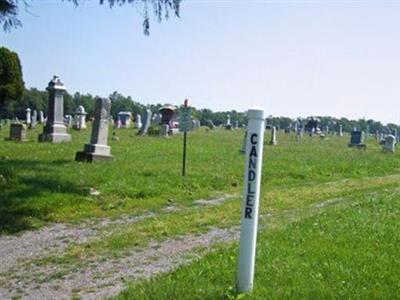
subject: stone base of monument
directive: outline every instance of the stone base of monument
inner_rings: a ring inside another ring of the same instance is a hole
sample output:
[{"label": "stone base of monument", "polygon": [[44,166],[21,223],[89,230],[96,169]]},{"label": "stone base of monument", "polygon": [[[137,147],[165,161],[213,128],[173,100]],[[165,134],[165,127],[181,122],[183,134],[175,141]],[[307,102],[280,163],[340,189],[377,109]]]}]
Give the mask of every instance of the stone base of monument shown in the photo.
[{"label": "stone base of monument", "polygon": [[366,149],[367,147],[367,145],[365,144],[353,144],[349,143],[348,145],[349,147],[353,147],[362,149]]},{"label": "stone base of monument", "polygon": [[75,161],[94,162],[107,161],[111,161],[115,158],[111,155],[110,151],[110,147],[106,145],[92,144],[86,144],[84,147],[84,151],[77,152],[76,155]]},{"label": "stone base of monument", "polygon": [[49,142],[56,143],[69,142],[71,141],[71,137],[69,134],[51,133],[42,133],[44,134],[40,134],[38,137],[39,142]]}]

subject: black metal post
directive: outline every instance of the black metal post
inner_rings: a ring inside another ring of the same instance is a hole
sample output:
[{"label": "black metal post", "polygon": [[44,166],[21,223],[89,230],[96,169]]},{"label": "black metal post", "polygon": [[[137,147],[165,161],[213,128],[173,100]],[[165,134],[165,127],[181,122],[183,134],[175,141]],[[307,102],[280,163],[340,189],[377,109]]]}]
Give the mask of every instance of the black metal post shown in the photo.
[{"label": "black metal post", "polygon": [[185,130],[184,134],[183,147],[183,161],[182,172],[182,176],[185,176],[186,172],[186,151],[187,137],[187,133]]}]

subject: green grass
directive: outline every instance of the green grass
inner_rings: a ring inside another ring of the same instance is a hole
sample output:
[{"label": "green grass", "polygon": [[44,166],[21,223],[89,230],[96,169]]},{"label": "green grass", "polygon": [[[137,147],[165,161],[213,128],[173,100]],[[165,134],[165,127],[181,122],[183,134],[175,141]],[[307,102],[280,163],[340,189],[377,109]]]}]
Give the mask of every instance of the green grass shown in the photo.
[{"label": "green grass", "polygon": [[[116,158],[115,162],[96,164],[78,163],[74,162],[75,152],[82,150],[84,144],[89,140],[90,128],[84,132],[71,131],[73,142],[62,144],[37,143],[37,135],[43,130],[39,127],[28,132],[29,142],[21,143],[0,140],[0,232],[11,233],[27,229],[38,228],[49,222],[63,222],[74,221],[92,217],[116,217],[124,213],[131,214],[139,214],[147,210],[157,211],[172,201],[180,205],[189,206],[194,199],[211,197],[217,192],[241,192],[243,173],[243,156],[238,153],[242,142],[243,131],[228,131],[222,130],[193,132],[189,134],[188,151],[188,174],[186,178],[181,177],[182,137],[176,136],[169,139],[136,136],[133,129],[116,130],[121,141],[110,141],[112,153]],[[262,180],[262,185],[264,193],[280,187],[283,189],[350,178],[360,178],[398,173],[400,158],[399,154],[387,155],[381,153],[378,145],[370,139],[367,151],[347,148],[348,138],[332,138],[325,140],[305,137],[301,143],[296,143],[294,137],[281,134],[278,147],[266,146]],[[90,196],[88,192],[91,187],[101,192],[100,197]],[[8,136],[8,127],[0,131],[0,138]]]},{"label": "green grass", "polygon": [[400,242],[400,190],[391,191],[380,190],[378,194],[355,193],[340,205],[329,207],[309,216],[304,216],[298,221],[269,229],[269,219],[262,221],[259,235],[256,264],[255,283],[252,294],[236,294],[234,287],[238,252],[238,245],[221,246],[200,260],[173,272],[157,276],[150,280],[131,284],[127,290],[120,295],[117,299],[294,299],[398,299],[400,288],[400,260],[398,256],[398,246]]},{"label": "green grass", "polygon": [[[72,132],[73,143],[58,144],[36,143],[39,128],[34,131],[29,131],[30,142],[23,143],[4,141],[0,141],[0,171],[4,179],[1,185],[0,204],[0,232],[10,232],[39,227],[48,222],[61,222],[78,220],[90,217],[115,217],[123,213],[138,214],[145,210],[157,210],[168,205],[170,201],[183,205],[190,205],[193,199],[209,197],[217,191],[231,192],[237,189],[242,164],[232,162],[243,160],[237,151],[231,151],[232,143],[237,143],[238,150],[241,136],[230,133],[226,136],[212,133],[189,134],[188,155],[188,175],[185,179],[181,177],[182,137],[178,136],[168,139],[136,136],[133,129],[117,130],[121,141],[110,141],[112,152],[116,159],[113,163],[96,164],[78,163],[74,162],[75,152],[82,150],[89,137],[89,130],[85,132]],[[98,197],[90,196],[88,192],[91,187],[102,192]],[[3,137],[8,135],[8,129],[3,129],[0,133]],[[223,167],[226,172],[220,172]],[[225,165],[228,160],[230,165]]]}]

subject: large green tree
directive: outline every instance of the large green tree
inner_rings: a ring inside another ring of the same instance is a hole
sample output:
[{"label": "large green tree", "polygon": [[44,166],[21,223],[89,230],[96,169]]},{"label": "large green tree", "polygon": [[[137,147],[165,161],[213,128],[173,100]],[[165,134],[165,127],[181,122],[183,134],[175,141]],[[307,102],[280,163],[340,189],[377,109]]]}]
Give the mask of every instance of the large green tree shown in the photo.
[{"label": "large green tree", "polygon": [[4,109],[7,104],[12,101],[19,101],[22,99],[24,91],[24,84],[22,76],[22,70],[19,58],[17,54],[2,46],[0,49],[0,117]]},{"label": "large green tree", "polygon": [[[127,4],[138,6],[141,10],[143,21],[143,29],[145,34],[149,35],[150,24],[149,11],[152,11],[158,20],[160,22],[163,18],[167,19],[172,11],[175,16],[179,17],[179,12],[181,0],[98,0],[99,4],[103,5],[107,4],[111,8],[115,6],[121,6]],[[9,31],[12,28],[20,27],[22,24],[18,18],[18,13],[21,3],[27,7],[29,6],[29,0],[0,0],[0,23],[5,31]],[[79,5],[82,0],[64,0],[71,2],[75,5]]]}]

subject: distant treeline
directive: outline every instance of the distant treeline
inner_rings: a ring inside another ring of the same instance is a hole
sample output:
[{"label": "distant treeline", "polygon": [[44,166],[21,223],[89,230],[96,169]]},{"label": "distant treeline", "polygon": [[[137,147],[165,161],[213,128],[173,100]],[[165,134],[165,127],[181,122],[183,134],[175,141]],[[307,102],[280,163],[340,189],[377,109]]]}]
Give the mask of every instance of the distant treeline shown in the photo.
[{"label": "distant treeline", "polygon": [[[26,108],[36,109],[38,111],[42,110],[46,116],[48,101],[48,95],[47,91],[42,91],[35,88],[25,89],[21,101],[10,101],[0,114],[0,118],[5,118],[12,119],[16,117],[22,120],[25,119],[25,112]],[[369,130],[372,134],[377,131],[381,132],[396,129],[400,132],[399,126],[395,124],[382,124],[381,122],[369,119],[350,120],[346,118],[336,118],[325,116],[319,117],[321,130],[328,126],[331,131],[333,130],[337,131],[341,124],[344,131],[351,131],[355,127],[365,131],[369,126]],[[116,120],[118,112],[123,111],[130,111],[134,115],[139,114],[143,115],[146,109],[151,109],[154,113],[165,104],[145,105],[133,100],[130,96],[126,97],[116,91],[109,96],[112,102],[111,113],[114,120]],[[215,112],[209,109],[200,109],[192,108],[193,117],[197,118],[203,126],[207,124],[207,120],[211,120],[217,126],[226,123],[228,113],[232,123],[239,120],[239,124],[243,124],[247,121],[244,113],[235,111]],[[64,114],[74,115],[78,106],[82,105],[88,114],[88,118],[92,118],[94,111],[94,96],[90,94],[84,94],[76,93],[72,95],[65,92],[64,97]],[[286,117],[272,117],[267,118],[267,123],[282,129],[293,126],[296,120]],[[305,124],[306,118],[299,118],[299,124]]]}]

